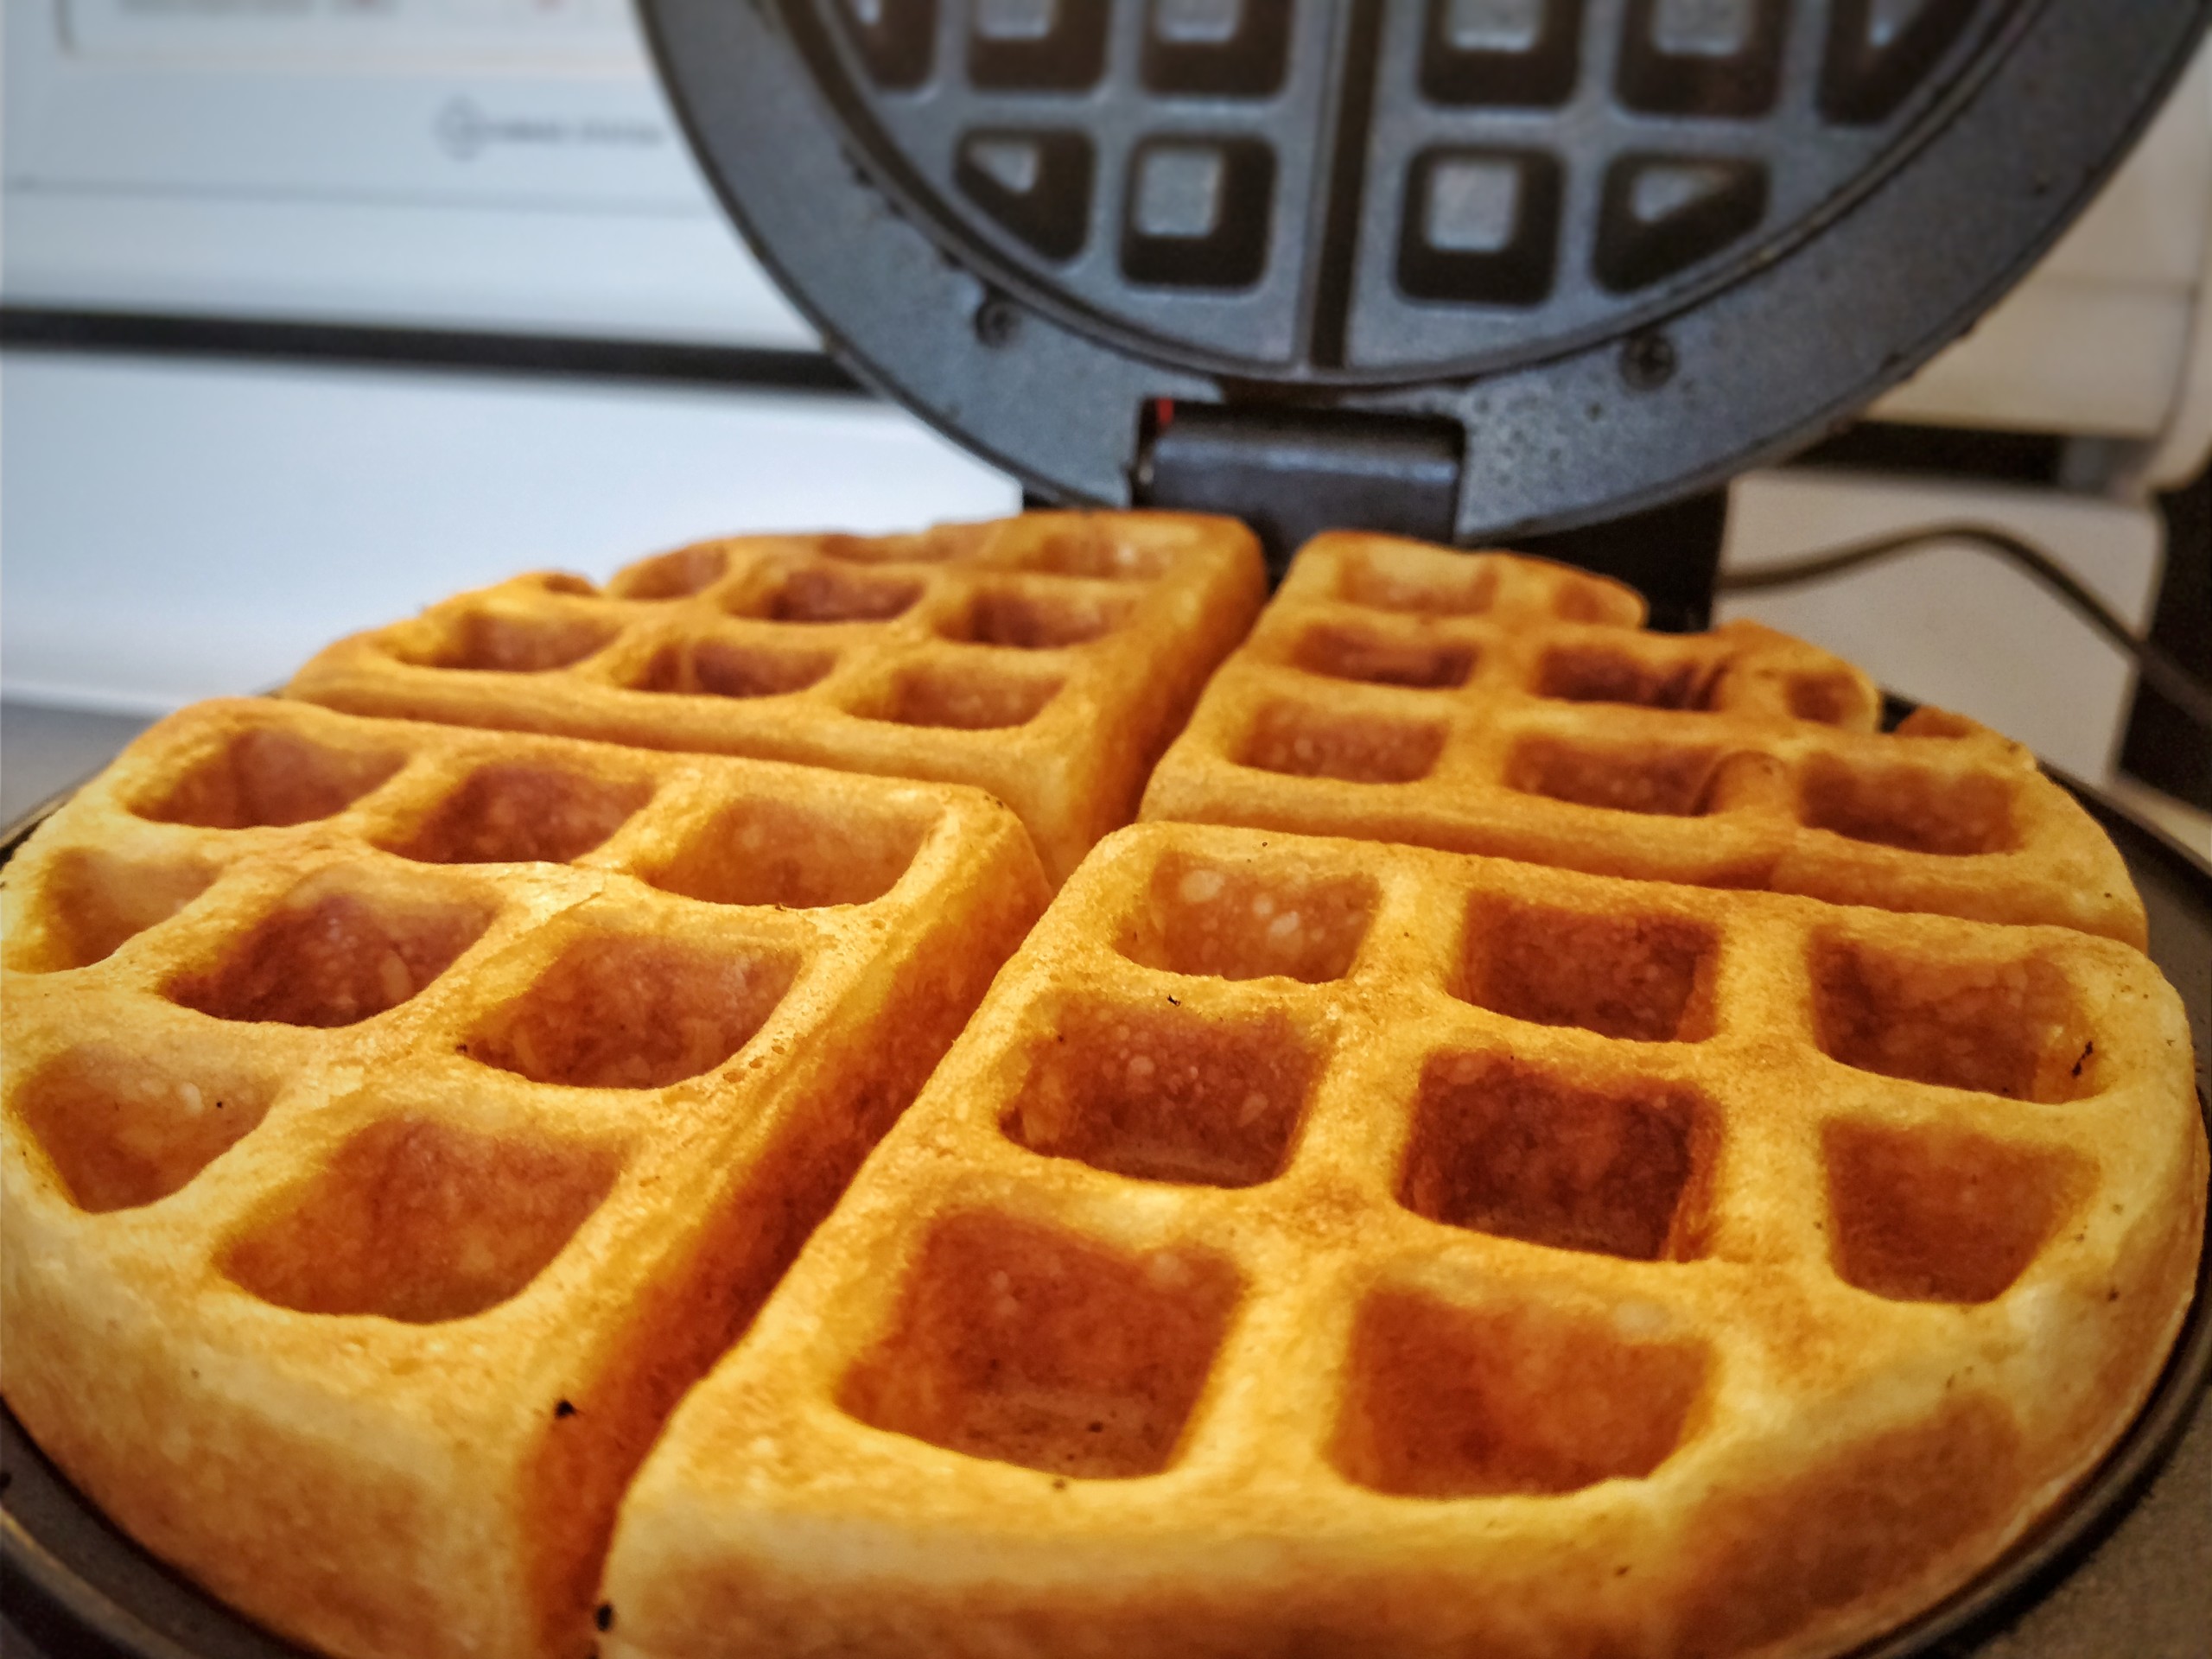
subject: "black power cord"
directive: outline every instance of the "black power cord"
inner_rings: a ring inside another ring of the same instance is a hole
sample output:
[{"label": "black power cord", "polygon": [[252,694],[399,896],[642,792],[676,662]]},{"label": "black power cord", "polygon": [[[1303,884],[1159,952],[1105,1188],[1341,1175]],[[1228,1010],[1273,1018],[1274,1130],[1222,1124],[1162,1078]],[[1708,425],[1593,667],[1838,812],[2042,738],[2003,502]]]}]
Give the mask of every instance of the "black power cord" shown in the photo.
[{"label": "black power cord", "polygon": [[2046,550],[1994,526],[1963,522],[1924,526],[1750,569],[1722,571],[1716,581],[1717,593],[1738,594],[1802,585],[1917,550],[1936,543],[1962,543],[2005,558],[2049,588],[2133,660],[2143,680],[2200,728],[2212,732],[2212,687],[2156,645],[2134,633]]}]

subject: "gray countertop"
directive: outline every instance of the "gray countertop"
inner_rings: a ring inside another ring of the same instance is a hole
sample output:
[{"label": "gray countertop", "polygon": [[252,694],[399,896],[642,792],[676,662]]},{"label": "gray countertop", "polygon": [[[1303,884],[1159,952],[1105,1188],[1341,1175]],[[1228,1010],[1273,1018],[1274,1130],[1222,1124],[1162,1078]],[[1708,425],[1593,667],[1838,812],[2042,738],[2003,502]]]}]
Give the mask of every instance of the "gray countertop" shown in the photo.
[{"label": "gray countertop", "polygon": [[47,798],[85,779],[106,763],[128,741],[151,722],[151,717],[54,707],[10,699],[0,701],[0,825],[10,824]]}]

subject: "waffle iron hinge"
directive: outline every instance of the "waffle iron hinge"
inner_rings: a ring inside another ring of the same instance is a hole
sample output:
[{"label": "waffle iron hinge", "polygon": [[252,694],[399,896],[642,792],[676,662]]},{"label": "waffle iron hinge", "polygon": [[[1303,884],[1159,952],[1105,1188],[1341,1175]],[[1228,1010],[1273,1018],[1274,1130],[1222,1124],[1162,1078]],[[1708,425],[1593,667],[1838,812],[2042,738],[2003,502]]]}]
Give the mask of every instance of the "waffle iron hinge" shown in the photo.
[{"label": "waffle iron hinge", "polygon": [[1324,529],[1355,527],[1446,543],[1452,539],[1465,442],[1462,427],[1448,420],[1298,410],[1165,403],[1146,410],[1133,485],[1137,505],[1234,515],[1251,524],[1265,547],[1271,582],[1279,581],[1292,551]]},{"label": "waffle iron hinge", "polygon": [[[1249,523],[1262,539],[1272,582],[1279,582],[1292,553],[1310,537],[1329,528],[1365,529],[1446,543],[1456,542],[1465,429],[1446,419],[1283,408],[1161,402],[1144,411],[1132,490],[1135,505],[1228,514]],[[1507,535],[1492,543],[1569,563],[1637,587],[1649,601],[1651,627],[1688,632],[1708,627],[1726,517],[1726,493],[1717,489],[1624,517],[1548,533]]]}]

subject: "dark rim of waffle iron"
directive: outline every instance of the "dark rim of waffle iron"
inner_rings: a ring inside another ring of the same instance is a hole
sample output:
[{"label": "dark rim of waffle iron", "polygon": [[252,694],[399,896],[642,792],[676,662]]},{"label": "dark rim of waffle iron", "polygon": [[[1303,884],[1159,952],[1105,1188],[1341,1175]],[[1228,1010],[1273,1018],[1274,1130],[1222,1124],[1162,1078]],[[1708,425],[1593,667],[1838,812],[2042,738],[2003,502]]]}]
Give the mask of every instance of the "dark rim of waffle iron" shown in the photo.
[{"label": "dark rim of waffle iron", "polygon": [[1140,495],[1146,442],[1163,412],[1195,404],[1402,424],[1457,448],[1456,538],[1566,527],[1678,497],[1811,440],[1964,331],[2087,203],[2183,67],[2212,0],[640,0],[661,74],[704,169],[765,264],[854,371],[1048,499],[1120,507]]},{"label": "dark rim of waffle iron", "polygon": [[[37,1450],[10,1411],[0,1407],[0,1644],[11,1656],[27,1638],[23,1659],[302,1659],[301,1650],[235,1614],[154,1560],[111,1524]],[[2190,1310],[2147,1403],[2101,1465],[2042,1525],[1974,1581],[1902,1629],[1853,1655],[1853,1659],[1963,1658],[2003,1630],[2017,1659],[2067,1659],[2072,1649],[2019,1620],[2063,1581],[2115,1572],[2108,1552],[2087,1560],[2154,1485],[2190,1474],[2168,1459],[2203,1402],[2212,1368],[2212,1250],[2202,1254]],[[2095,794],[2068,783],[2120,849],[2150,910],[2152,955],[2181,988],[2196,1046],[2200,1103],[2212,1124],[2205,1081],[2212,1059],[2212,982],[2201,969],[2212,957],[2212,870]],[[0,863],[5,863],[58,798],[0,836]]]}]

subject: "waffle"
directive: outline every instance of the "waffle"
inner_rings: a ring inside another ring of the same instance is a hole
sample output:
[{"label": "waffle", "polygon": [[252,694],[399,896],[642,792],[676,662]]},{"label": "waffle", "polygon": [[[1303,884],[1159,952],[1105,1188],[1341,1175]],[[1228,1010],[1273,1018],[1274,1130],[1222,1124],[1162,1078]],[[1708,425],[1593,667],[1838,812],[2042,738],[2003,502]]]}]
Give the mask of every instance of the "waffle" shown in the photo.
[{"label": "waffle", "polygon": [[1629,877],[1799,893],[1838,903],[2075,928],[2143,946],[2145,916],[2116,849],[2070,797],[2040,774],[2029,752],[1961,717],[1923,710],[1891,735],[1877,732],[1880,699],[1862,672],[1815,648],[1746,621],[1689,638],[1642,633],[1643,601],[1629,589],[1547,563],[1337,532],[1303,548],[1248,642],[1218,672],[1147,788],[1141,816],[1400,842]]},{"label": "waffle", "polygon": [[1263,594],[1263,569],[1251,535],[1232,520],[1177,515],[1040,513],[870,540],[843,535],[767,536],[702,543],[626,568],[602,593],[570,575],[533,575],[441,603],[410,621],[340,641],[304,666],[287,694],[354,713],[564,734],[663,749],[734,753],[982,786],[1015,809],[1057,883],[1099,836],[1133,817],[1147,773],[1185,716],[1205,677],[1248,628]]},{"label": "waffle", "polygon": [[1008,811],[971,789],[353,717],[270,700],[205,703],[157,726],[41,829],[6,870],[0,1387],[38,1444],[122,1527],[218,1595],[285,1635],[354,1659],[543,1659],[582,1655],[614,1501],[677,1395],[731,1342],[874,1141],[925,1079],[1047,896],[1030,842]]},{"label": "waffle", "polygon": [[601,1611],[607,1659],[857,1653],[876,1656],[1803,1655],[1832,1653],[1911,1615],[1991,1560],[2088,1471],[2144,1399],[2183,1316],[2202,1230],[2206,1156],[2179,1000],[2136,951],[2088,935],[1592,876],[1403,847],[1186,824],[1141,824],[1103,842],[1003,972],[976,1018],[735,1350],[685,1400],[622,1504]]}]

